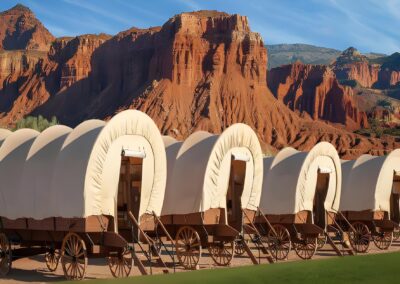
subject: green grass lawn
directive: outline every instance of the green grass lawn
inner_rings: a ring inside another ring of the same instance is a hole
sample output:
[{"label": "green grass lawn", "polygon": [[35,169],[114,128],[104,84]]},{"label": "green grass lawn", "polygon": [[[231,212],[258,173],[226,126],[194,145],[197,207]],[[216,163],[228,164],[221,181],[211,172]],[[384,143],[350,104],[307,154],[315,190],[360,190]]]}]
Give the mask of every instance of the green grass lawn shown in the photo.
[{"label": "green grass lawn", "polygon": [[229,284],[244,283],[248,284],[259,283],[346,283],[361,283],[365,284],[370,283],[400,283],[400,253],[386,253],[388,254],[370,255],[318,260],[289,262],[270,265],[247,266],[243,267],[186,272],[167,275],[144,276],[114,280],[97,280],[85,282],[86,283],[114,283],[122,284],[127,283],[150,284],[178,284],[182,283],[189,284]]}]

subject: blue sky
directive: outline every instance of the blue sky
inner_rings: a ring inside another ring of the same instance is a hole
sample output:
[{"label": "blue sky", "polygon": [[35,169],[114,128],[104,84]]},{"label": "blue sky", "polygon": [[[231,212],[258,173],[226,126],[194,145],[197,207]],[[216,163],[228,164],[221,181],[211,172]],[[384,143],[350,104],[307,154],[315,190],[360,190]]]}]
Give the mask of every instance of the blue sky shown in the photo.
[{"label": "blue sky", "polygon": [[214,9],[231,13],[237,13],[248,16],[252,30],[261,33],[266,44],[287,43],[305,43],[334,48],[342,50],[350,46],[354,46],[363,52],[371,52],[392,53],[400,50],[400,0],[18,0],[0,0],[0,10],[5,10],[19,3],[28,6],[55,36],[76,35],[88,33],[98,33],[102,32],[113,34],[134,26],[142,28],[161,25],[170,17],[181,12],[203,9]]}]

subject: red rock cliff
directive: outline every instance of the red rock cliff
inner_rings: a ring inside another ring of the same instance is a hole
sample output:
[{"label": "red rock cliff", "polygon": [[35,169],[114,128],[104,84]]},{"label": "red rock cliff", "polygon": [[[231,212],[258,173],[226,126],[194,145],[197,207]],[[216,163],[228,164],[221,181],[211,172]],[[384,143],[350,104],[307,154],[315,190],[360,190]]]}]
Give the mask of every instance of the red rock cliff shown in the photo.
[{"label": "red rock cliff", "polygon": [[368,126],[367,118],[365,113],[359,111],[353,98],[354,94],[351,88],[339,84],[333,72],[329,67],[322,65],[306,65],[301,62],[271,69],[268,75],[268,85],[276,98],[280,100],[292,110],[307,113],[315,120],[320,119],[335,123],[340,123],[346,125],[346,127],[352,130]]},{"label": "red rock cliff", "polygon": [[361,54],[356,48],[350,47],[343,52],[331,65],[336,75],[339,80],[354,80],[364,87],[370,88],[376,84],[378,80],[378,75],[380,70],[380,66],[376,64],[370,64],[367,57]]},{"label": "red rock cliff", "polygon": [[372,88],[387,89],[397,85],[400,81],[400,53],[395,53],[389,56],[376,60],[370,60],[365,56],[361,54],[354,48],[350,47],[343,52],[331,65],[336,75],[339,80],[348,81],[353,80],[358,82],[362,87]]},{"label": "red rock cliff", "polygon": [[342,156],[349,157],[368,152],[382,153],[396,146],[394,141],[385,142],[377,139],[368,139],[331,126],[323,122],[302,118],[274,97],[268,88],[266,81],[267,53],[260,35],[251,31],[246,17],[211,11],[180,14],[170,19],[161,28],[141,29],[132,28],[109,39],[102,35],[60,39],[54,42],[46,56],[42,57],[28,68],[20,68],[24,73],[12,71],[8,76],[15,78],[12,88],[17,88],[14,96],[3,109],[0,120],[3,124],[12,124],[24,115],[33,114],[56,115],[62,122],[73,126],[87,118],[106,118],[123,109],[136,108],[146,112],[153,118],[163,133],[183,139],[199,128],[219,134],[225,128],[235,122],[243,122],[253,127],[266,147],[280,148],[291,145],[302,150],[307,150],[320,141],[330,141],[336,145]]},{"label": "red rock cliff", "polygon": [[11,50],[19,49],[34,50],[42,50],[46,51],[49,49],[50,45],[54,38],[51,34],[36,18],[30,9],[22,5],[17,5],[12,8],[4,12],[0,13],[0,49]]}]

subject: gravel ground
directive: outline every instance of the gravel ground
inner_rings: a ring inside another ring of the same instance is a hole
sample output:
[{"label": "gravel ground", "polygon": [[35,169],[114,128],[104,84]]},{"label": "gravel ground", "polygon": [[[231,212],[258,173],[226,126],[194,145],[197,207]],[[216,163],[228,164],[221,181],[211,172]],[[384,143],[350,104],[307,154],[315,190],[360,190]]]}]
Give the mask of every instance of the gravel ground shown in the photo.
[{"label": "gravel ground", "polygon": [[[33,283],[56,282],[65,280],[62,269],[60,264],[55,272],[49,272],[46,267],[43,254],[32,257],[19,259],[13,262],[13,266],[12,270],[6,279],[1,279],[1,283],[7,284],[16,283],[24,283],[28,282]],[[112,277],[105,259],[89,259],[89,264],[87,268],[86,279],[99,279],[110,278]],[[219,267],[214,265],[212,260],[207,253],[203,250],[203,256],[200,261],[199,266],[200,269],[214,269]],[[323,249],[317,252],[313,259],[321,259],[329,257],[337,257],[335,253],[326,246]],[[252,265],[251,260],[247,257],[244,256],[240,257],[235,257],[231,263],[231,267],[248,265]],[[379,250],[371,243],[369,253],[380,253],[400,251],[400,242],[397,242],[392,245],[390,249],[385,251]],[[303,261],[297,257],[294,251],[291,251],[288,261]],[[154,274],[158,274],[162,273],[162,268],[153,267],[152,269]],[[131,276],[140,275],[140,274],[136,267],[131,270]],[[176,272],[180,272],[185,271],[177,265]],[[167,263],[170,260],[168,256],[164,255],[163,258]],[[261,263],[267,263],[266,259],[261,259]],[[254,250],[254,254],[258,257],[258,252]],[[171,273],[174,271],[171,267]],[[146,268],[150,271],[149,267]]]}]

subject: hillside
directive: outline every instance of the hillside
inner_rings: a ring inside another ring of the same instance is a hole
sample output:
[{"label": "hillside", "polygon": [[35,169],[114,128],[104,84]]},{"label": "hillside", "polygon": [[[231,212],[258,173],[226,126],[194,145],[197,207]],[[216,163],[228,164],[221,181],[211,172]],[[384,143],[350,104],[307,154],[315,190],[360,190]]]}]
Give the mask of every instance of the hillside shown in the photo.
[{"label": "hillside", "polygon": [[[59,38],[53,41],[46,51],[38,52],[27,47],[24,51],[4,50],[0,59],[0,123],[4,126],[13,127],[17,121],[28,115],[42,115],[48,118],[56,116],[60,123],[75,126],[84,120],[94,118],[107,119],[122,110],[129,108],[139,109],[150,115],[163,133],[182,139],[199,129],[219,134],[231,124],[241,122],[250,125],[257,133],[266,151],[274,151],[289,145],[302,150],[307,150],[320,141],[332,142],[343,157],[349,158],[365,153],[382,154],[398,146],[396,140],[367,138],[352,133],[346,130],[348,118],[357,124],[361,121],[356,109],[345,94],[337,97],[327,94],[328,99],[317,104],[318,108],[327,109],[338,106],[338,110],[329,110],[325,115],[311,117],[290,109],[281,101],[276,99],[267,86],[267,51],[260,35],[250,29],[247,17],[215,11],[199,11],[175,15],[165,22],[164,26],[145,29],[132,28],[113,36],[102,34]],[[0,15],[13,14],[21,18],[31,17],[33,21],[38,21],[29,10],[18,6]],[[340,91],[333,81],[326,84]],[[45,46],[46,41],[38,41],[39,46]]]},{"label": "hillside", "polygon": [[322,64],[327,65],[331,63],[341,53],[339,50],[328,48],[304,44],[277,44],[275,45],[266,45],[269,53],[269,60],[268,69],[292,63],[299,61],[306,64]]}]

